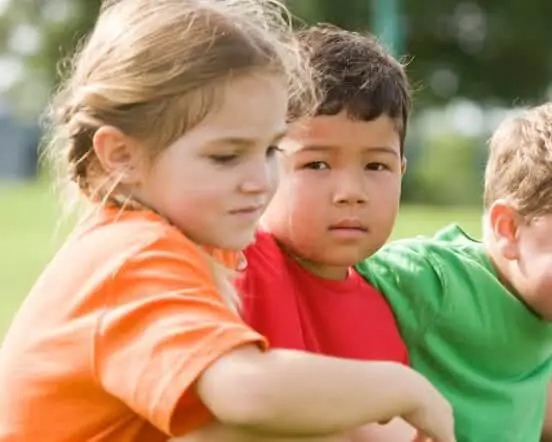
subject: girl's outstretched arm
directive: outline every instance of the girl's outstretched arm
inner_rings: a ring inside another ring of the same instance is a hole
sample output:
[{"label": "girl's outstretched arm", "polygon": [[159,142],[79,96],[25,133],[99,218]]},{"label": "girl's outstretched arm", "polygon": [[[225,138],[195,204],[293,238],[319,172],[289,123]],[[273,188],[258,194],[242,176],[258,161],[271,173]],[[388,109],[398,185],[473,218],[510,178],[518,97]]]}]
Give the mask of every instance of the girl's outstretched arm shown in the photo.
[{"label": "girl's outstretched arm", "polygon": [[289,350],[272,350],[264,353],[251,344],[232,351],[219,359],[202,374],[197,383],[197,393],[220,423],[241,427],[262,433],[301,436],[332,435],[341,433],[368,423],[388,421],[394,417],[401,416],[408,422],[433,438],[435,442],[454,442],[452,409],[449,404],[432,386],[427,380],[413,370],[400,364],[388,362],[356,361],[328,357]]},{"label": "girl's outstretched arm", "polygon": [[246,430],[242,428],[223,425],[219,423],[212,423],[188,435],[181,437],[172,439],[168,442],[267,442],[352,442],[351,437],[347,434],[328,436],[316,436],[310,437],[300,436],[296,437],[292,436],[278,436],[263,434]]}]

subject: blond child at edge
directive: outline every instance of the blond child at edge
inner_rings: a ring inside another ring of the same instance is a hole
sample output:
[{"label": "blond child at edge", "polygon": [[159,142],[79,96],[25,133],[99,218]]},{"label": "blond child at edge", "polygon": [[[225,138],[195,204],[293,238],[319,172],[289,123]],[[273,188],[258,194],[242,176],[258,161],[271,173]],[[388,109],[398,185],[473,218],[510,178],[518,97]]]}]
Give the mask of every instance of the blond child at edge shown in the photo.
[{"label": "blond child at edge", "polygon": [[449,399],[454,408],[457,440],[473,442],[503,441],[522,442],[538,442],[541,436],[547,398],[546,394],[552,371],[552,102],[528,110],[503,122],[492,136],[484,184],[483,241],[473,240],[457,225],[445,228],[432,238],[420,237],[391,243],[356,267],[360,273],[382,291],[392,305],[411,357],[412,366],[428,377]]}]

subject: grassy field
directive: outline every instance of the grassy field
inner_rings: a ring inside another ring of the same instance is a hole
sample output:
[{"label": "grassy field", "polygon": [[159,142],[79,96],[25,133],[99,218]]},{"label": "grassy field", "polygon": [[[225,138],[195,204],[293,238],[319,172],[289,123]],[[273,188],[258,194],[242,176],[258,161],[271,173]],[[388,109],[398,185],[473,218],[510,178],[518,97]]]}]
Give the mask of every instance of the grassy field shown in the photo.
[{"label": "grassy field", "polygon": [[[10,318],[42,269],[62,241],[67,231],[67,226],[60,222],[59,207],[49,186],[43,183],[34,183],[23,185],[0,185],[0,205],[1,209],[0,224],[0,288],[0,337],[9,324]],[[479,236],[480,212],[476,209],[420,207],[421,206],[403,206],[393,237],[397,238],[423,234],[431,234],[441,227],[452,222],[458,222],[472,235]]]}]

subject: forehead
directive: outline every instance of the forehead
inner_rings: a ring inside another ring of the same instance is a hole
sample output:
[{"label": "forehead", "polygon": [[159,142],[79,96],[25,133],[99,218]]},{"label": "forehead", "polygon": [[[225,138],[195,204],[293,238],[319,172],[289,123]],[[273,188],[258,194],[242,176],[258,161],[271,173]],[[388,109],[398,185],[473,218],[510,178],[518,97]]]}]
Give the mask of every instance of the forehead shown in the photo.
[{"label": "forehead", "polygon": [[300,150],[310,147],[327,146],[338,147],[348,151],[381,147],[393,148],[398,154],[400,150],[400,135],[395,120],[385,115],[370,121],[357,120],[349,118],[345,112],[334,115],[322,115],[297,121],[290,128],[286,141],[289,141],[288,146],[293,146],[293,150]]},{"label": "forehead", "polygon": [[243,138],[262,139],[280,134],[286,127],[286,117],[288,94],[286,86],[282,79],[274,75],[262,75],[258,74],[239,77],[227,83],[222,89],[220,99],[213,109],[192,131],[199,133],[206,138],[216,140],[220,138],[239,139]]}]

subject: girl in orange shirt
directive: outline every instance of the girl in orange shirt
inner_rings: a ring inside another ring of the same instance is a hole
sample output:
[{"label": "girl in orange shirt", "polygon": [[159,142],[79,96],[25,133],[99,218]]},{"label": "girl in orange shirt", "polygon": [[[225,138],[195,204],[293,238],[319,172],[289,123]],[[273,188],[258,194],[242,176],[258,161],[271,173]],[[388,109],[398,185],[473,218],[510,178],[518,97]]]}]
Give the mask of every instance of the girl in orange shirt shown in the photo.
[{"label": "girl in orange shirt", "polygon": [[452,412],[446,401],[419,374],[399,364],[340,360],[285,350],[266,350],[265,340],[240,320],[228,268],[236,265],[236,253],[252,240],[257,221],[272,194],[275,183],[273,159],[279,138],[285,133],[288,100],[307,102],[311,82],[278,4],[251,0],[121,0],[105,2],[95,29],[76,56],[68,79],[53,102],[54,134],[49,151],[89,205],[86,215],[41,275],[16,316],[0,351],[0,442],[146,442],[160,442],[190,433],[214,418],[223,423],[274,435],[332,435],[366,423],[401,416],[440,442],[452,442]]}]

